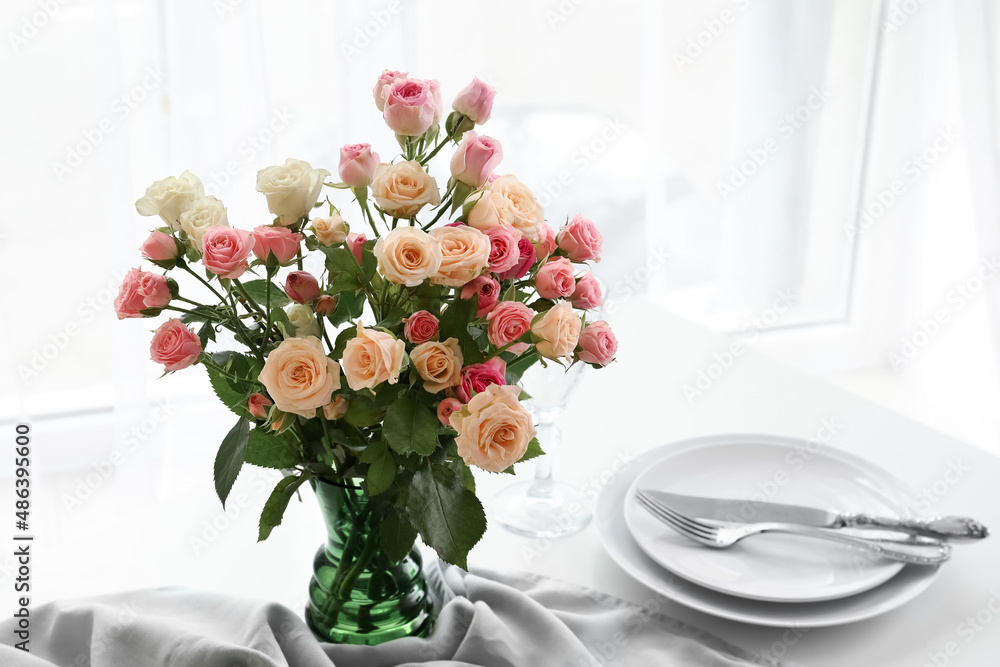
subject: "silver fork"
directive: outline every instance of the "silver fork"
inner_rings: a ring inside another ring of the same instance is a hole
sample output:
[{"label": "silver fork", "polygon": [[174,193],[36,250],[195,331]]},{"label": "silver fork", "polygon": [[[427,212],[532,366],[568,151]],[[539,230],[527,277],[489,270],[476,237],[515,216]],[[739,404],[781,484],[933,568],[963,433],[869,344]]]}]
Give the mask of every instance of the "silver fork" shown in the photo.
[{"label": "silver fork", "polygon": [[719,525],[683,515],[637,489],[636,499],[646,510],[684,536],[706,546],[719,549],[728,548],[749,536],[769,532],[788,533],[836,541],[861,548],[873,555],[903,562],[927,565],[935,565],[947,561],[951,554],[951,545],[927,537],[909,537],[900,540],[863,538],[829,529],[793,524],[770,522],[742,524]]}]

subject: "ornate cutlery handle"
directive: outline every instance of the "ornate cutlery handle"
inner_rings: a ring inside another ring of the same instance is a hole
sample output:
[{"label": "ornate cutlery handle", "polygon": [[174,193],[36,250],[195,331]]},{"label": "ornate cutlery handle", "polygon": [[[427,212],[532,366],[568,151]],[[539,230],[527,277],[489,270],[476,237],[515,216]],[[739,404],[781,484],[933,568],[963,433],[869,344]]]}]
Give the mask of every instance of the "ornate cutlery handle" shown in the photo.
[{"label": "ornate cutlery handle", "polygon": [[969,540],[982,539],[988,536],[988,529],[982,524],[970,518],[953,516],[912,519],[902,519],[870,516],[863,514],[850,514],[843,517],[844,527],[861,528],[869,528],[908,532],[914,534],[943,539],[958,540]]},{"label": "ornate cutlery handle", "polygon": [[768,532],[781,532],[830,540],[852,545],[872,554],[893,560],[924,565],[937,565],[945,562],[951,557],[952,545],[927,538],[915,537],[911,541],[871,539],[840,532],[835,529],[816,528],[792,524],[763,523],[761,524],[748,524],[747,528],[757,533]]}]

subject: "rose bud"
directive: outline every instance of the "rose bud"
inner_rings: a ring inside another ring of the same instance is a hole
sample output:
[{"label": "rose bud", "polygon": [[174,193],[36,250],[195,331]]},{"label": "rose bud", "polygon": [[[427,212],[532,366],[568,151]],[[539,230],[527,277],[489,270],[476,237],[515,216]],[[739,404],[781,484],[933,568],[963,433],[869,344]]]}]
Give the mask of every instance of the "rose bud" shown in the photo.
[{"label": "rose bud", "polygon": [[340,301],[336,296],[326,295],[321,295],[317,301],[314,307],[316,314],[322,316],[328,316],[333,314],[336,310]]},{"label": "rose bud", "polygon": [[321,291],[317,280],[313,275],[305,271],[294,271],[288,274],[285,285],[285,290],[288,297],[299,304],[303,304],[311,302],[319,296]]},{"label": "rose bud", "polygon": [[487,182],[489,176],[502,159],[502,149],[499,141],[488,136],[481,136],[471,131],[465,133],[451,160],[450,167],[452,176],[455,180],[475,188],[479,188]]},{"label": "rose bud", "polygon": [[606,321],[601,320],[592,323],[583,329],[579,338],[579,345],[583,348],[576,356],[584,362],[601,366],[606,366],[613,360],[618,348],[618,341]]},{"label": "rose bud", "polygon": [[536,278],[536,290],[539,296],[546,299],[555,299],[572,296],[576,287],[576,283],[573,267],[569,260],[564,257],[558,257],[547,261],[538,271]]},{"label": "rose bud", "polygon": [[302,234],[292,232],[285,227],[259,226],[253,229],[254,244],[253,249],[254,254],[262,261],[266,262],[272,253],[276,259],[278,264],[283,265],[290,263],[296,256],[300,248],[299,244],[304,238]]},{"label": "rose bud", "polygon": [[541,229],[538,242],[539,248],[542,252],[543,256],[551,255],[557,249],[556,234],[552,227],[547,223],[543,223]]},{"label": "rose bud", "polygon": [[367,239],[365,235],[351,232],[347,235],[346,242],[348,247],[353,254],[359,265],[361,265],[363,260],[363,249]]},{"label": "rose bud", "polygon": [[486,276],[479,276],[463,286],[460,295],[460,299],[469,299],[478,294],[478,301],[477,318],[482,317],[491,311],[495,306],[499,298],[500,286],[496,279]]},{"label": "rose bud", "polygon": [[534,246],[528,238],[522,236],[518,241],[519,259],[517,263],[507,272],[498,276],[503,280],[508,280],[513,279],[518,280],[524,277],[530,270],[536,261],[536,251]]},{"label": "rose bud", "polygon": [[577,281],[575,289],[570,299],[572,304],[575,308],[587,310],[601,306],[603,302],[600,284],[591,272],[587,272]]},{"label": "rose bud", "polygon": [[386,124],[399,135],[417,137],[423,134],[432,125],[434,116],[434,105],[433,92],[428,82],[418,79],[409,78],[395,81],[382,91],[385,102],[383,113]]},{"label": "rose bud", "polygon": [[160,263],[166,268],[172,267],[176,258],[180,255],[180,250],[176,242],[172,236],[158,230],[152,232],[140,247],[143,257],[156,263]]},{"label": "rose bud", "polygon": [[348,225],[342,216],[336,210],[329,216],[318,216],[311,219],[311,226],[317,240],[321,245],[328,246],[335,245],[344,242],[348,234]]},{"label": "rose bud", "polygon": [[380,112],[384,111],[385,103],[384,92],[385,88],[398,79],[406,79],[407,73],[394,70],[385,69],[379,76],[373,90],[373,96],[377,107]]},{"label": "rose bud", "polygon": [[438,406],[437,411],[437,415],[442,424],[446,426],[450,426],[450,418],[453,413],[462,409],[463,405],[460,401],[454,398],[445,398]]},{"label": "rose bud", "polygon": [[154,333],[150,347],[151,358],[154,362],[163,364],[167,371],[176,371],[190,366],[196,362],[202,351],[201,341],[194,331],[185,326],[179,319],[173,318],[163,323]]},{"label": "rose bud", "polygon": [[443,99],[440,82],[432,79],[426,81],[430,88],[433,100],[433,105],[434,113],[432,121],[432,126],[439,123],[443,115]]},{"label": "rose bud", "polygon": [[458,113],[467,117],[475,123],[480,125],[485,123],[489,120],[496,93],[494,88],[478,78],[474,78],[472,82],[460,91],[453,101],[453,109]]},{"label": "rose bud", "polygon": [[371,184],[377,167],[379,163],[379,156],[371,150],[370,144],[364,143],[344,145],[340,150],[340,160],[338,172],[342,182],[353,188],[367,187]]},{"label": "rose bud", "polygon": [[249,396],[247,408],[251,415],[257,419],[266,419],[267,415],[267,408],[274,404],[272,401],[261,393],[256,393]]},{"label": "rose bud", "polygon": [[415,312],[408,317],[403,319],[404,325],[404,337],[414,345],[418,345],[434,339],[439,334],[439,319],[426,310],[420,310]]},{"label": "rose bud", "polygon": [[573,262],[581,262],[590,260],[599,261],[603,242],[602,236],[592,221],[578,214],[561,229],[556,238],[558,245]]},{"label": "rose bud", "polygon": [[323,406],[322,407],[324,418],[329,421],[333,421],[341,418],[346,414],[349,407],[349,402],[342,396],[336,396],[333,401]]}]

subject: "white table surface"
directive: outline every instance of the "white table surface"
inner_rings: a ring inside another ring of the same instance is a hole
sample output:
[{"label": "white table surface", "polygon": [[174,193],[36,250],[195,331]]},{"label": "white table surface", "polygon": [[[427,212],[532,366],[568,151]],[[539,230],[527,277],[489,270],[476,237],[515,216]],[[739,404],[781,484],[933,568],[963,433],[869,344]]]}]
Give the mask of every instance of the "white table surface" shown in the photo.
[{"label": "white table surface", "polygon": [[[35,603],[134,588],[176,585],[279,601],[299,610],[304,606],[312,556],[324,537],[317,506],[310,493],[291,505],[284,522],[265,544],[255,544],[258,513],[275,479],[272,473],[247,469],[238,480],[230,501],[230,517],[223,515],[212,488],[212,459],[232,419],[216,403],[190,404],[177,399],[169,414],[98,483],[101,455],[81,469],[67,469],[58,449],[44,444],[73,442],[73,424],[42,422],[35,425],[35,524],[37,537],[33,576]],[[1000,459],[927,428],[753,352],[744,353],[699,399],[689,403],[682,390],[729,345],[728,340],[637,299],[609,317],[621,342],[617,363],[600,373],[588,371],[561,422],[565,445],[554,454],[556,478],[596,488],[614,463],[673,440],[726,432],[771,433],[806,438],[815,436],[827,419],[840,425],[830,445],[857,454],[893,472],[916,489],[931,489],[932,513],[973,515],[1000,531]],[[791,662],[818,667],[852,665],[906,666],[941,665],[979,666],[996,664],[1000,645],[1000,535],[978,544],[961,545],[932,588],[910,603],[877,619],[839,627],[789,632],[722,620],[667,602],[627,576],[602,550],[594,525],[575,535],[555,541],[527,539],[493,526],[469,558],[473,566],[532,571],[589,586],[641,604],[650,604],[754,652],[769,650]],[[480,496],[486,502],[512,478],[481,473]],[[5,610],[10,606],[10,558],[0,557],[0,580]],[[124,448],[121,416],[110,431],[106,452]],[[945,483],[945,473],[955,465],[964,472],[953,484]],[[92,493],[78,504],[68,498],[85,496],[88,473]],[[138,424],[146,415],[137,415],[123,425]],[[532,464],[525,464],[521,477],[532,475]],[[123,615],[143,613],[141,609],[121,609]]]}]

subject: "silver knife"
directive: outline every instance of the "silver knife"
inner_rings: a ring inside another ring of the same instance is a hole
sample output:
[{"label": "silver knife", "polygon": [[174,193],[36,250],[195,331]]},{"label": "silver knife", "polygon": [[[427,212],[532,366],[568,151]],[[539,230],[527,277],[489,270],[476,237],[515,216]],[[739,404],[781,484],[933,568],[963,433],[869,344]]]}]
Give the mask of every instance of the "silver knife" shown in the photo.
[{"label": "silver knife", "polygon": [[974,540],[988,537],[988,531],[984,525],[970,518],[950,516],[942,517],[914,518],[881,517],[862,514],[839,513],[817,508],[751,500],[738,500],[700,497],[643,489],[646,493],[680,513],[697,518],[728,522],[748,523],[761,522],[778,522],[828,528],[855,528],[889,530],[949,540]]}]

